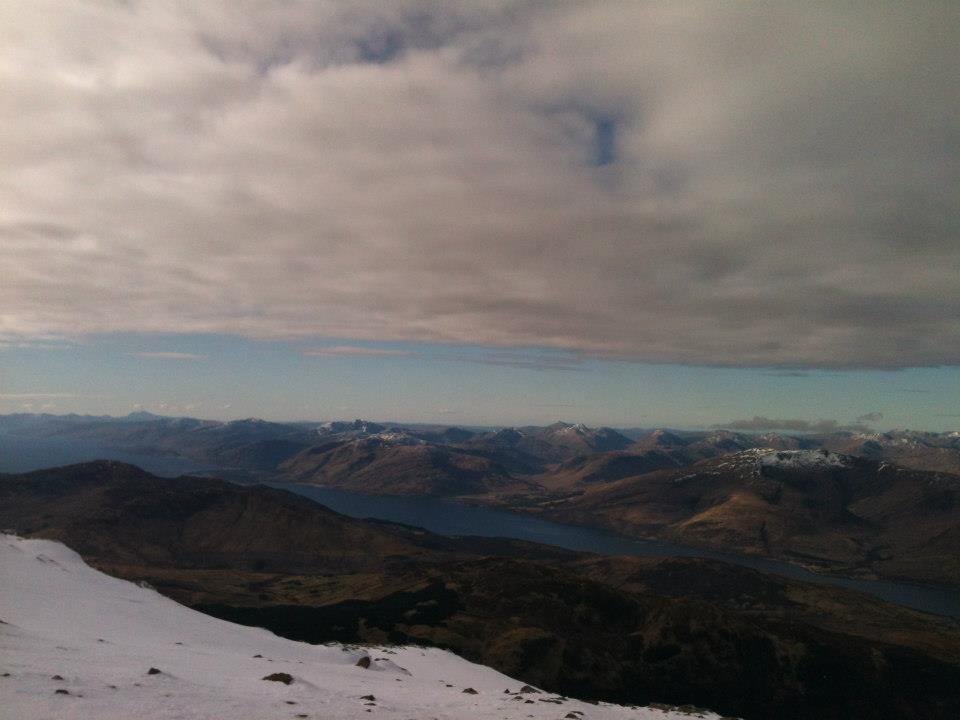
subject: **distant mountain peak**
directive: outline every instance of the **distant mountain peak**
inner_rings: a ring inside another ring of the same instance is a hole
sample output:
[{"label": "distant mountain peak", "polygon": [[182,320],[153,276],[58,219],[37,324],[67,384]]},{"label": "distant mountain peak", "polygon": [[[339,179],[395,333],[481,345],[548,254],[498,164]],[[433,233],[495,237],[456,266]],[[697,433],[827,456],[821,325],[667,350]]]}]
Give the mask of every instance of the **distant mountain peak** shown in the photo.
[{"label": "distant mountain peak", "polygon": [[684,445],[685,443],[683,439],[677,434],[665,429],[658,429],[653,432],[649,436],[657,446],[665,446]]},{"label": "distant mountain peak", "polygon": [[322,435],[349,433],[363,435],[372,435],[384,432],[387,430],[386,426],[364,419],[356,419],[352,421],[329,421],[321,424],[316,430]]},{"label": "distant mountain peak", "polygon": [[163,416],[152,413],[148,411],[141,410],[137,411],[131,412],[119,419],[129,421],[148,421],[161,419]]},{"label": "distant mountain peak", "polygon": [[240,419],[232,421],[229,424],[234,426],[247,425],[261,426],[270,424],[269,421],[260,418],[254,417],[247,417],[249,418]]}]

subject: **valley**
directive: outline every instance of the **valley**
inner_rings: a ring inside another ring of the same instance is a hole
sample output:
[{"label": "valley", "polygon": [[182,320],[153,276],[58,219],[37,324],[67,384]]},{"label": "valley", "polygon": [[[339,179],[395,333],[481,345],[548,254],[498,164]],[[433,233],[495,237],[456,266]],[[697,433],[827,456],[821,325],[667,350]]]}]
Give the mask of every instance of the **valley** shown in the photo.
[{"label": "valley", "polygon": [[882,579],[960,589],[960,474],[960,436],[956,433],[919,433],[904,431],[870,434],[839,431],[824,435],[751,434],[727,431],[630,431],[630,437],[613,429],[558,422],[546,427],[471,429],[440,426],[403,426],[366,421],[315,423],[273,423],[252,419],[228,422],[136,415],[126,418],[21,415],[0,417],[0,437],[7,442],[94,443],[106,456],[130,454],[196,464],[197,471],[244,483],[294,483],[365,495],[449,499],[691,548],[781,560],[818,572],[865,580]]},{"label": "valley", "polygon": [[956,705],[955,683],[960,674],[960,625],[956,619],[912,611],[843,589],[800,582],[708,559],[603,557],[519,540],[440,535],[408,525],[350,518],[283,490],[195,477],[161,479],[122,463],[104,461],[0,478],[0,526],[21,535],[60,541],[77,551],[91,565],[114,576],[147,583],[180,602],[230,621],[266,627],[290,639],[322,642],[420,644],[443,648],[559,694],[630,704],[691,704],[746,718],[777,717],[949,717]]}]

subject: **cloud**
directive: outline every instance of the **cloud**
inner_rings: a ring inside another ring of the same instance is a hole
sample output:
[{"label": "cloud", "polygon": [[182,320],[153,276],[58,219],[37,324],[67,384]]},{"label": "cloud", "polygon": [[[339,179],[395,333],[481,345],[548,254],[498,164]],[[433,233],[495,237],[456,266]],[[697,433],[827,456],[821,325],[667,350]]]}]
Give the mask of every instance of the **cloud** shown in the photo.
[{"label": "cloud", "polygon": [[409,351],[394,349],[358,346],[350,346],[342,345],[340,346],[324,347],[307,349],[302,352],[303,355],[313,357],[331,357],[354,356],[387,357],[408,357],[415,354]]},{"label": "cloud", "polygon": [[80,397],[79,395],[68,393],[44,392],[39,393],[0,393],[0,398],[9,399],[71,399]]},{"label": "cloud", "polygon": [[108,332],[236,334],[256,338],[344,338],[354,342],[412,342],[558,348],[597,357],[697,364],[793,367],[900,367],[960,363],[960,211],[957,204],[960,99],[951,70],[960,62],[957,3],[653,3],[607,0],[579,3],[411,1],[168,4],[37,0],[0,7],[0,125],[0,343]]},{"label": "cloud", "polygon": [[[815,421],[810,421],[799,419],[775,419],[762,416],[756,416],[746,420],[735,420],[725,424],[718,425],[715,427],[733,430],[748,431],[786,431],[790,432],[826,434],[840,431],[869,432],[870,428],[858,421],[854,423],[843,425],[832,419],[823,419]],[[872,415],[882,415],[878,413]]]},{"label": "cloud", "polygon": [[396,349],[364,346],[341,345],[337,346],[313,348],[302,351],[303,355],[309,357],[340,357],[415,358],[428,361],[437,361],[502,366],[524,369],[547,370],[584,370],[581,366],[582,358],[568,353],[543,352],[539,353],[508,351],[475,353],[437,352],[420,352]]},{"label": "cloud", "polygon": [[158,359],[177,360],[198,361],[208,359],[208,355],[181,352],[163,351],[146,351],[142,352],[133,352],[129,354],[134,357],[146,359]]}]

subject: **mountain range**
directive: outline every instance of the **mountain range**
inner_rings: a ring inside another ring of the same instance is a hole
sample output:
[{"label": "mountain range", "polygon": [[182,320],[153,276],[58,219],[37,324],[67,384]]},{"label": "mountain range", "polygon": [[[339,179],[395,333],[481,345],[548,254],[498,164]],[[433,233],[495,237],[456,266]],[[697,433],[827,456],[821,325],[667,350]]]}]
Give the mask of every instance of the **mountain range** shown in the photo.
[{"label": "mountain range", "polygon": [[843,432],[820,435],[753,434],[723,430],[692,432],[663,429],[625,434],[612,429],[560,422],[548,426],[492,429],[394,425],[363,420],[316,423],[276,423],[253,419],[223,422],[135,414],[124,418],[28,415],[0,416],[0,436],[8,441],[64,441],[100,448],[105,456],[116,450],[204,463],[209,471],[235,480],[308,483],[361,494],[441,497],[489,505],[645,538],[659,538],[692,546],[775,557],[822,571],[865,577],[886,577],[960,588],[960,467],[960,433],[891,432],[870,434]]},{"label": "mountain range", "polygon": [[825,450],[787,450],[751,449],[669,469],[661,469],[600,483],[585,475],[568,479],[565,490],[524,509],[569,522],[604,527],[632,536],[663,538],[690,545],[783,558],[826,571],[888,577],[960,587],[960,476],[937,472],[911,470],[864,457],[842,455]]}]

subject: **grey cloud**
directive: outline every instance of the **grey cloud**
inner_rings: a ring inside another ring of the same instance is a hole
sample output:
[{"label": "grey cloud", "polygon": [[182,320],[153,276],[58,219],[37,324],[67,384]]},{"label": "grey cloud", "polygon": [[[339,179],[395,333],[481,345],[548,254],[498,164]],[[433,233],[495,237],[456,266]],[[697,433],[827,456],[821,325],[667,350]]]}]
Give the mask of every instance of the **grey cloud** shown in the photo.
[{"label": "grey cloud", "polygon": [[960,96],[954,91],[960,6],[953,2],[805,4],[590,2],[329,2],[242,3],[212,0],[201,4],[38,2],[0,8],[0,124],[0,342],[118,331],[228,333],[248,336],[556,348],[587,356],[660,362],[789,367],[898,367],[960,363],[960,211],[957,207]]},{"label": "grey cloud", "polygon": [[417,352],[392,348],[341,345],[328,347],[310,348],[300,352],[307,357],[363,357],[386,358],[413,358],[430,361],[467,363],[511,367],[521,369],[573,371],[582,371],[583,358],[567,353],[541,353],[508,351],[475,353],[439,352]]},{"label": "grey cloud", "polygon": [[358,346],[345,346],[342,345],[338,346],[315,348],[304,350],[302,354],[309,357],[361,357],[365,356],[374,357],[407,357],[416,354],[412,352],[394,349]]}]

